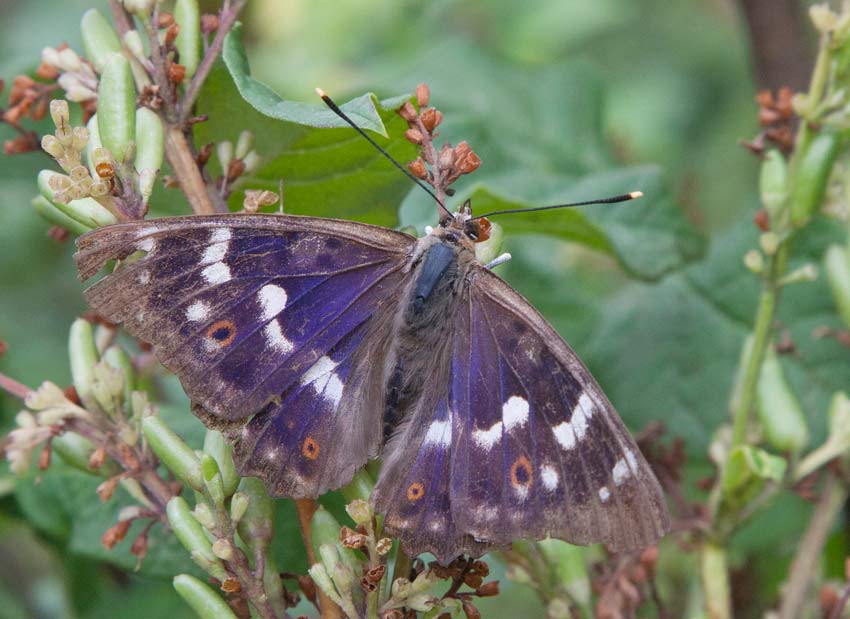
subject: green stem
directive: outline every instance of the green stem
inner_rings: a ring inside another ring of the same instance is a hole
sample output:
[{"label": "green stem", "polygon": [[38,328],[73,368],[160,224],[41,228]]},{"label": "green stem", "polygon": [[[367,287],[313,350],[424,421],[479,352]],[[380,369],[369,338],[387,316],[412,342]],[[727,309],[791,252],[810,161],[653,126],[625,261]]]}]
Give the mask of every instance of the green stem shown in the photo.
[{"label": "green stem", "polygon": [[778,283],[786,268],[789,250],[789,241],[783,241],[770,261],[767,275],[765,279],[759,301],[753,333],[753,344],[746,365],[737,405],[733,411],[733,427],[732,443],[735,447],[745,442],[748,423],[755,399],[761,369],[770,340],[771,327],[775,316],[781,286]]},{"label": "green stem", "polygon": [[725,547],[711,542],[707,542],[702,545],[700,553],[700,570],[706,615],[707,619],[732,619],[730,587],[728,571],[727,554]]},{"label": "green stem", "polygon": [[394,567],[391,580],[390,585],[400,578],[409,578],[412,566],[412,558],[405,552],[400,543],[398,543]]}]

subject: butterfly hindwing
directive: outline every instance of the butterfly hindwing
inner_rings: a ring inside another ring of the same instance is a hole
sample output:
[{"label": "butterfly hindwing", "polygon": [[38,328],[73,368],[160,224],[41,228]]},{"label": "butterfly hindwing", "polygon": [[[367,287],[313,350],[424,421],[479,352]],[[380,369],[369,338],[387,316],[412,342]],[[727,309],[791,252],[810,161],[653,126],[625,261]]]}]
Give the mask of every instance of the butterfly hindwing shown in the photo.
[{"label": "butterfly hindwing", "polygon": [[639,549],[657,540],[669,528],[669,519],[658,482],[620,419],[580,360],[559,335],[523,297],[491,272],[478,268],[469,293],[470,334],[466,396],[450,402],[465,428],[459,434],[451,484],[452,514],[459,528],[476,537],[504,545],[517,538],[550,536],[581,544],[603,542],[614,551]]},{"label": "butterfly hindwing", "polygon": [[[150,343],[165,366],[177,373],[196,410],[208,424],[237,427],[234,422],[256,415],[238,435],[237,461],[246,470],[264,473],[272,488],[291,496],[311,496],[346,483],[357,468],[378,451],[381,435],[364,429],[380,424],[382,385],[373,371],[387,347],[372,319],[378,309],[393,306],[407,276],[403,269],[413,237],[381,228],[343,221],[289,216],[232,215],[162,219],[103,228],[80,238],[77,259],[82,277],[91,276],[111,258],[125,258],[139,250],[146,253],[141,259],[126,262],[85,292],[91,306],[109,320],[124,323],[129,332]],[[376,333],[368,347],[363,341],[367,332]]]}]

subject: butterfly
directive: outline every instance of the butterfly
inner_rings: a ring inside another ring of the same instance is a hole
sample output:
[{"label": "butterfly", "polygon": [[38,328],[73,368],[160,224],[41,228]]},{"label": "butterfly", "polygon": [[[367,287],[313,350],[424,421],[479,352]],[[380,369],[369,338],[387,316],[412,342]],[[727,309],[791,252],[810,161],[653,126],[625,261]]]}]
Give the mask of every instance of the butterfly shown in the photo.
[{"label": "butterfly", "polygon": [[132,257],[86,290],[85,297],[94,310],[152,346],[163,365],[179,377],[197,415],[210,427],[221,429],[235,440],[234,459],[241,475],[261,477],[271,495],[296,498],[315,497],[346,484],[367,461],[380,455],[383,462],[371,499],[389,534],[397,537],[410,556],[429,551],[444,563],[462,554],[478,555],[521,538],[556,537],[578,545],[602,541],[613,551],[635,550],[657,541],[669,528],[669,517],[658,481],[604,393],[571,348],[525,298],[475,258],[474,243],[486,232],[467,204],[422,238],[385,228],[343,220],[287,215],[241,214],[164,218],[103,227],[80,237],[75,257],[82,279],[93,277],[110,260]]}]

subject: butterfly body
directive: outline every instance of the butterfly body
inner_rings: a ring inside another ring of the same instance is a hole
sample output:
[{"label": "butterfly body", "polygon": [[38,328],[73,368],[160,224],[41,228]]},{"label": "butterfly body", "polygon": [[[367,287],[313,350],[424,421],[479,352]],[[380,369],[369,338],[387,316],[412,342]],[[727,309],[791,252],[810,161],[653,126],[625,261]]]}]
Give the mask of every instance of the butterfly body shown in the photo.
[{"label": "butterfly body", "polygon": [[94,275],[108,260],[144,251],[144,258],[127,263],[92,286],[85,295],[94,309],[152,345],[162,363],[178,375],[203,422],[227,432],[235,441],[234,458],[241,474],[262,477],[271,494],[299,498],[316,496],[347,483],[367,460],[380,455],[383,463],[372,498],[388,532],[399,537],[409,554],[429,551],[445,562],[462,553],[477,554],[520,538],[554,536],[576,543],[603,542],[615,550],[637,549],[660,538],[670,523],[658,484],[610,403],[571,349],[528,302],[474,258],[475,221],[466,208],[421,239],[386,229],[346,221],[293,216],[233,215],[160,219],[99,229],[79,239],[78,266],[83,277]]}]

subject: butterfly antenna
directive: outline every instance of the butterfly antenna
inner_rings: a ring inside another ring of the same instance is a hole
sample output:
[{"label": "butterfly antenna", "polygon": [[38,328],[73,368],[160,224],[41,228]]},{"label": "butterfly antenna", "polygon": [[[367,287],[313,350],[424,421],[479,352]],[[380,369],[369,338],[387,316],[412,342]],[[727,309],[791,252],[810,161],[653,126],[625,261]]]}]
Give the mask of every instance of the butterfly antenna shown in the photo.
[{"label": "butterfly antenna", "polygon": [[344,113],[334,101],[320,88],[315,88],[316,92],[327,106],[338,116],[348,124],[364,138],[380,153],[386,158],[406,176],[424,190],[435,200],[442,211],[453,220],[454,218],[451,213],[432,191],[422,182],[378,144],[361,128],[348,116]]},{"label": "butterfly antenna", "polygon": [[472,219],[476,219],[504,214],[530,212],[572,207],[595,204],[606,204],[623,202],[632,200],[643,196],[642,191],[633,191],[628,193],[607,198],[563,204],[538,207],[534,207],[518,209],[512,209],[493,211],[479,215]]}]

